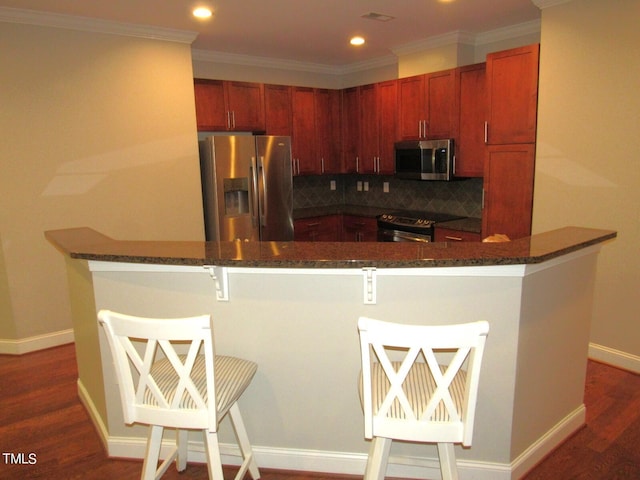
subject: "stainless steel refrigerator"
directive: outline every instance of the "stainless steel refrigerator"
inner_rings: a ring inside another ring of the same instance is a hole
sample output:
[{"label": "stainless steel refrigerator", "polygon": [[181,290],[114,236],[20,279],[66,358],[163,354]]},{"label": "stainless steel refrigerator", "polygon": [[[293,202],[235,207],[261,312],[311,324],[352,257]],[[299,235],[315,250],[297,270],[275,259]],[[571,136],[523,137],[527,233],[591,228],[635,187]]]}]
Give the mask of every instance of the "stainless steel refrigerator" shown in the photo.
[{"label": "stainless steel refrigerator", "polygon": [[236,240],[286,241],[293,240],[293,221],[292,214],[293,196],[290,136],[211,135],[199,141],[206,239],[215,241]]}]

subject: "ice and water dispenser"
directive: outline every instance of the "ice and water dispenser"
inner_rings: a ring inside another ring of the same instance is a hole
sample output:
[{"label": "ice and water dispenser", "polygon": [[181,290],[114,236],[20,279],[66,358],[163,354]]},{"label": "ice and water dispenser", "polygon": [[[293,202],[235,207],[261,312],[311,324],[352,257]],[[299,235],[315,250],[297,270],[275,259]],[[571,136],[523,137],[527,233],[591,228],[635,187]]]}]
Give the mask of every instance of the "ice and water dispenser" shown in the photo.
[{"label": "ice and water dispenser", "polygon": [[223,178],[224,200],[224,207],[225,215],[232,216],[242,215],[250,213],[249,191],[249,180],[246,176],[241,178]]}]

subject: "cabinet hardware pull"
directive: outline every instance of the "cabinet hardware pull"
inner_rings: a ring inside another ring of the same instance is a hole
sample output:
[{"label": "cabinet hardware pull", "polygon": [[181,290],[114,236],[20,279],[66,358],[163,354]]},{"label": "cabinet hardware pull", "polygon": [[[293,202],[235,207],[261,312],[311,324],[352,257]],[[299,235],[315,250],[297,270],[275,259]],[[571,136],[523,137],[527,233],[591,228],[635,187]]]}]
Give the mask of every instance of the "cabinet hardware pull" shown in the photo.
[{"label": "cabinet hardware pull", "polygon": [[484,124],[484,143],[487,144],[488,142],[488,121],[485,121]]},{"label": "cabinet hardware pull", "polygon": [[446,236],[445,237],[446,240],[458,241],[462,241],[463,239],[462,237]]}]

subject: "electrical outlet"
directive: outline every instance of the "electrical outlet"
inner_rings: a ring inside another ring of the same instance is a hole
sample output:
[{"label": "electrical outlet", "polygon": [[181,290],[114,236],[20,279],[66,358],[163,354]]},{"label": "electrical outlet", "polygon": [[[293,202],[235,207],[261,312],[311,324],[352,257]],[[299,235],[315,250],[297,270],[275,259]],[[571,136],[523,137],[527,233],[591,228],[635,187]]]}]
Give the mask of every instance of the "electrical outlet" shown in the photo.
[{"label": "electrical outlet", "polygon": [[366,181],[364,183],[364,191],[369,191],[369,183],[370,182]]},{"label": "electrical outlet", "polygon": [[362,181],[357,181],[357,191],[362,191]]},{"label": "electrical outlet", "polygon": [[336,182],[335,180],[331,180],[330,183],[330,190],[335,191],[336,189]]},{"label": "electrical outlet", "polygon": [[389,193],[389,182],[383,182],[383,192],[385,193]]}]

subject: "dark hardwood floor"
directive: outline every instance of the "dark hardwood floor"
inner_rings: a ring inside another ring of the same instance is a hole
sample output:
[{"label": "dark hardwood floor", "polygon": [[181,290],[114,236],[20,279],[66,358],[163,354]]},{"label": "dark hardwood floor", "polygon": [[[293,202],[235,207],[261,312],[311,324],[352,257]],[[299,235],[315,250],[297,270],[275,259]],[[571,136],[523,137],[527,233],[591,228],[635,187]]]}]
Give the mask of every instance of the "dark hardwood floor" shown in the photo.
[{"label": "dark hardwood floor", "polygon": [[[140,474],[142,462],[108,458],[87,414],[77,398],[75,352],[73,344],[20,356],[0,355],[0,479],[137,479]],[[585,399],[588,423],[527,475],[524,480],[614,479],[640,479],[640,376],[601,364],[589,361]],[[277,471],[261,469],[264,480],[348,480],[360,477],[339,475]],[[169,480],[207,479],[207,468],[201,464],[189,464],[186,471],[178,474],[172,466],[163,478]],[[230,467],[225,470],[225,479],[232,479],[237,469]]]}]

